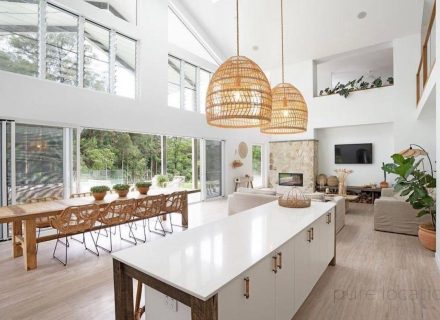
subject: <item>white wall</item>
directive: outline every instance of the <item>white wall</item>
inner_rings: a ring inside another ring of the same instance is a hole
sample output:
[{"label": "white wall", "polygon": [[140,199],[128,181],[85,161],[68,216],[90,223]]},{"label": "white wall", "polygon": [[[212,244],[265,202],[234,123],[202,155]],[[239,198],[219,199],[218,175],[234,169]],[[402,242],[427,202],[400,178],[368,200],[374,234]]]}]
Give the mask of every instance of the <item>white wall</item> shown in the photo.
[{"label": "white wall", "polygon": [[[334,170],[340,168],[352,169],[353,173],[349,175],[347,181],[348,185],[362,185],[370,183],[374,183],[379,184],[383,179],[383,171],[381,170],[382,162],[392,162],[390,157],[394,152],[393,130],[393,126],[390,122],[386,124],[381,124],[354,126],[320,129],[317,130],[316,138],[319,142],[318,147],[318,162],[319,172],[328,175],[335,175]],[[373,164],[335,164],[334,153],[334,148],[335,144],[355,144],[358,143],[373,143]],[[388,182],[392,183],[392,179],[388,178]]]}]

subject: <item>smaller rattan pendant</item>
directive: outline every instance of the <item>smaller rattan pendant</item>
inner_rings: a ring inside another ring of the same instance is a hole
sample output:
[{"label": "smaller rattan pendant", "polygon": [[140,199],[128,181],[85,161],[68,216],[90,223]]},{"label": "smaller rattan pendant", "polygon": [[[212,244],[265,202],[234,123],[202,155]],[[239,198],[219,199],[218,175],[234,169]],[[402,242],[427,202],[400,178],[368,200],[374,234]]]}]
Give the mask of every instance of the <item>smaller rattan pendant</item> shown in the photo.
[{"label": "smaller rattan pendant", "polygon": [[239,54],[239,38],[238,1],[236,1],[237,11],[237,55],[230,58],[223,63],[217,70],[212,77],[208,89],[206,99],[206,117],[208,124],[218,127],[229,128],[240,128],[259,127],[270,122],[272,103],[271,88],[268,80],[264,73],[258,65],[250,59]]},{"label": "smaller rattan pendant", "polygon": [[296,87],[289,83],[284,83],[284,38],[283,15],[283,0],[281,0],[281,29],[282,51],[282,82],[272,89],[272,108],[271,121],[261,125],[260,132],[268,134],[293,134],[307,131],[308,113],[307,105],[300,91]]}]

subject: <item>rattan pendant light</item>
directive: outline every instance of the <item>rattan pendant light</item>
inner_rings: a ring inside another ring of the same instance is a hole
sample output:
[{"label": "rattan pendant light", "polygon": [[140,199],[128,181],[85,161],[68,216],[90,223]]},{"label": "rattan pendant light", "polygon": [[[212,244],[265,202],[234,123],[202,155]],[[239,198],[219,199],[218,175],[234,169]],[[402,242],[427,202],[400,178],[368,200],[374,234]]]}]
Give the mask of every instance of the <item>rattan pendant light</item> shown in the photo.
[{"label": "rattan pendant light", "polygon": [[284,76],[284,35],[283,0],[281,0],[281,31],[282,53],[282,83],[279,84],[272,89],[272,113],[270,122],[261,126],[260,130],[262,133],[273,134],[293,134],[303,132],[307,130],[308,114],[308,110],[307,105],[300,91],[296,87],[289,83],[285,83]]},{"label": "rattan pendant light", "polygon": [[208,124],[218,127],[227,128],[242,128],[259,127],[270,122],[272,102],[271,89],[268,79],[257,64],[245,56],[240,56],[239,45],[239,1],[236,0],[237,22],[237,55],[230,58],[223,63],[214,74],[211,79],[208,89],[206,99],[206,117]]}]

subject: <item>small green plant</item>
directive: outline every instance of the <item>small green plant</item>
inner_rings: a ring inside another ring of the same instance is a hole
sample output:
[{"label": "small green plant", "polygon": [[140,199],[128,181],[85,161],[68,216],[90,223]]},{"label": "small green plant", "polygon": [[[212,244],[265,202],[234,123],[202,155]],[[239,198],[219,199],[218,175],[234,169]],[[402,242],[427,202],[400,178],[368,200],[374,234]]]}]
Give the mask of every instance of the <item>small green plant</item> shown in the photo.
[{"label": "small green plant", "polygon": [[160,187],[165,187],[166,183],[169,181],[168,176],[164,175],[158,175],[156,178],[157,183],[159,186]]},{"label": "small green plant", "polygon": [[[339,94],[341,96],[347,98],[352,91],[362,90],[370,88],[378,88],[383,86],[384,84],[380,76],[371,83],[364,81],[364,76],[361,76],[360,78],[350,81],[345,84],[339,82],[332,88],[325,88],[324,90],[320,90],[319,94],[320,96],[325,95]],[[388,77],[387,79],[388,85],[394,85],[394,77]]]},{"label": "small green plant", "polygon": [[103,185],[101,186],[95,186],[91,187],[90,191],[93,193],[101,193],[109,191],[111,189],[107,186]]},{"label": "small green plant", "polygon": [[434,229],[436,226],[436,202],[431,193],[430,190],[436,188],[436,178],[424,171],[417,169],[423,160],[422,158],[416,162],[414,157],[405,158],[399,154],[394,154],[392,157],[394,163],[384,164],[382,168],[385,172],[396,174],[398,176],[395,181],[395,185],[394,190],[400,193],[401,196],[406,197],[406,202],[410,203],[414,209],[420,210],[417,216],[420,217],[429,214],[431,218]]},{"label": "small green plant", "polygon": [[136,184],[136,188],[148,188],[152,186],[150,185],[152,185],[150,181],[144,181],[142,182],[137,182]]},{"label": "small green plant", "polygon": [[127,184],[117,184],[113,186],[113,189],[117,191],[123,191],[131,189],[129,188],[131,187]]}]

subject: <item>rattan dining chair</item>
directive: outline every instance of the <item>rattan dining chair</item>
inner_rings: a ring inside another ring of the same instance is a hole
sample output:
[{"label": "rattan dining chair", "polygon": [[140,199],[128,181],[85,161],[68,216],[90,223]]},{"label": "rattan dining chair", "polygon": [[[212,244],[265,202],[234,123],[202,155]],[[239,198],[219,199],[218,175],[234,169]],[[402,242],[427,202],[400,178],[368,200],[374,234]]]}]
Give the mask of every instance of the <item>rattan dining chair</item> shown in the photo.
[{"label": "rattan dining chair", "polygon": [[142,219],[143,229],[144,238],[143,239],[135,237],[136,239],[145,243],[147,241],[146,230],[146,226],[148,223],[148,228],[150,232],[153,232],[165,236],[165,232],[158,232],[150,229],[150,218],[155,218],[153,217],[159,218],[163,209],[165,201],[165,195],[155,195],[153,196],[148,196],[136,200],[136,208],[133,213],[133,217],[136,218]]},{"label": "rattan dining chair", "polygon": [[[56,217],[54,216],[46,216],[42,217],[37,217],[35,220],[37,231],[37,238],[39,238],[43,229],[47,229],[51,228],[50,219]],[[46,202],[49,201],[60,200],[60,198],[55,196],[47,196],[49,197],[32,198],[27,200],[26,202],[27,204],[36,203]],[[38,242],[36,246],[36,250],[38,253]]]},{"label": "rattan dining chair", "polygon": [[[67,207],[63,212],[50,220],[51,226],[57,230],[57,235],[56,244],[53,253],[53,257],[63,264],[65,267],[67,264],[67,249],[69,245],[67,238],[69,235],[82,233],[84,246],[86,250],[99,257],[99,253],[96,242],[91,231],[95,223],[99,216],[99,206],[95,204],[87,205]],[[59,242],[60,243],[65,246],[65,257],[64,262],[56,256],[56,250]],[[89,232],[96,250],[94,251],[88,248],[85,240],[85,232]],[[65,237],[65,244],[59,239]]]},{"label": "rattan dining chair", "polygon": [[[106,228],[110,228],[110,231],[103,237],[109,237],[110,245],[109,249],[102,246],[98,244],[98,247],[108,252],[112,252],[112,233],[114,234],[111,229],[113,227],[119,226],[119,231],[121,240],[137,245],[137,242],[132,229],[132,223],[130,221],[136,208],[136,199],[129,199],[127,200],[115,200],[110,203],[100,214],[98,220]],[[129,237],[133,239],[133,241],[122,237],[121,224],[124,224],[127,223],[129,228]],[[99,229],[97,241],[98,242],[102,229]]]},{"label": "rattan dining chair", "polygon": [[161,217],[156,222],[155,228],[157,231],[157,223],[159,222],[163,231],[169,233],[173,233],[173,226],[183,226],[177,225],[172,223],[172,213],[183,213],[187,204],[187,191],[180,191],[176,192],[166,195],[165,202],[163,209],[161,213],[161,216],[168,214],[170,221],[170,226],[171,230],[169,231],[163,228],[162,221]]}]

